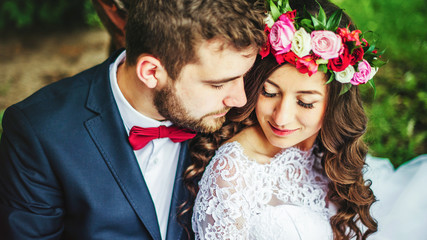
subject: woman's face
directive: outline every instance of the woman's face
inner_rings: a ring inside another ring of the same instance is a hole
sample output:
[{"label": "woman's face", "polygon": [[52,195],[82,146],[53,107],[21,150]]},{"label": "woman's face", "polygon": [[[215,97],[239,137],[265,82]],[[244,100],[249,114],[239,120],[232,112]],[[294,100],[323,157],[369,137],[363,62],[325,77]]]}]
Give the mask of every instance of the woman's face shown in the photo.
[{"label": "woman's face", "polygon": [[264,84],[262,92],[259,97],[255,109],[257,118],[267,140],[275,147],[284,148],[295,146],[306,151],[311,148],[321,127],[327,103],[327,98],[326,75],[322,72],[318,72],[309,77],[308,74],[302,74],[292,64],[285,64],[273,72]]}]

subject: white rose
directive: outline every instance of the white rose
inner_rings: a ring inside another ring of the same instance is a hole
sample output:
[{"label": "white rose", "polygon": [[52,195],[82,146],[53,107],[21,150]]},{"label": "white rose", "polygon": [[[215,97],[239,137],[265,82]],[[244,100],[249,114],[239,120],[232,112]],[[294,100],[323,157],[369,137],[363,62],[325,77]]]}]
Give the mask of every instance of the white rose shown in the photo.
[{"label": "white rose", "polygon": [[379,69],[378,67],[372,67],[371,70],[370,77],[369,75],[369,80],[373,78]]},{"label": "white rose", "polygon": [[275,22],[271,14],[269,12],[264,20],[265,24],[267,24],[267,25],[270,29],[274,24]]},{"label": "white rose", "polygon": [[292,45],[291,50],[300,58],[310,54],[311,48],[311,38],[310,34],[307,33],[304,28],[301,28],[297,31],[296,31],[292,40]]},{"label": "white rose", "polygon": [[340,72],[335,72],[334,70],[335,75],[335,79],[340,82],[343,83],[350,83],[351,78],[352,79],[355,72],[355,70],[353,66],[349,65],[346,69]]}]

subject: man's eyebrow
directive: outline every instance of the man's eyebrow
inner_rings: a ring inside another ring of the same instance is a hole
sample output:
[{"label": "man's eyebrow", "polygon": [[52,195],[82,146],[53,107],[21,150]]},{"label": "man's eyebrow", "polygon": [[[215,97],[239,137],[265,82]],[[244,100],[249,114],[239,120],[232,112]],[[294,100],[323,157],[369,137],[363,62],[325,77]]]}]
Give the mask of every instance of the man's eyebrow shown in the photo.
[{"label": "man's eyebrow", "polygon": [[229,82],[237,79],[241,77],[242,76],[236,76],[234,77],[222,79],[212,80],[202,80],[203,83],[212,84],[221,84]]}]

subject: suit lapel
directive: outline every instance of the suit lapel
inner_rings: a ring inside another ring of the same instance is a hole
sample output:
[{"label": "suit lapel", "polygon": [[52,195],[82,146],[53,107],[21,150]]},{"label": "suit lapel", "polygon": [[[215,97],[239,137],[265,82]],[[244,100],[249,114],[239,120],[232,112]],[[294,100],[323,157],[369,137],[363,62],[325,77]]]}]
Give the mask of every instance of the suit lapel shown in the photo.
[{"label": "suit lapel", "polygon": [[[190,195],[184,185],[183,180],[183,174],[186,169],[190,163],[190,158],[188,152],[188,141],[182,143],[176,174],[170,210],[169,214],[167,234],[166,240],[187,239],[187,234],[183,228],[178,222],[179,206],[186,201],[190,199]],[[185,224],[190,232],[192,232],[190,223],[191,219],[190,213],[187,213],[179,218],[181,222]]]},{"label": "suit lapel", "polygon": [[111,62],[115,60],[117,56],[110,58],[110,61],[106,61],[100,68],[100,70],[96,73],[88,96],[87,107],[98,115],[84,123],[90,135],[111,172],[126,198],[146,228],[154,239],[161,239],[159,227],[154,205],[147,187],[132,149],[128,143],[127,136],[124,126],[112,94],[109,79],[109,66]]}]

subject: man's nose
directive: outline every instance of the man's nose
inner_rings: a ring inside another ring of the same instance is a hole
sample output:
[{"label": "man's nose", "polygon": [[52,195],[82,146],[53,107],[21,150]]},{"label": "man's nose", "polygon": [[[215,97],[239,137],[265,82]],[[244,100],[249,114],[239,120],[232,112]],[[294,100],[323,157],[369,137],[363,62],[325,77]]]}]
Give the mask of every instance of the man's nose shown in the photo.
[{"label": "man's nose", "polygon": [[229,93],[225,99],[224,100],[224,105],[228,106],[229,107],[241,107],[245,105],[247,101],[246,94],[244,88],[244,84],[243,77],[239,78],[241,79],[236,80],[236,82],[232,88],[230,88]]}]

